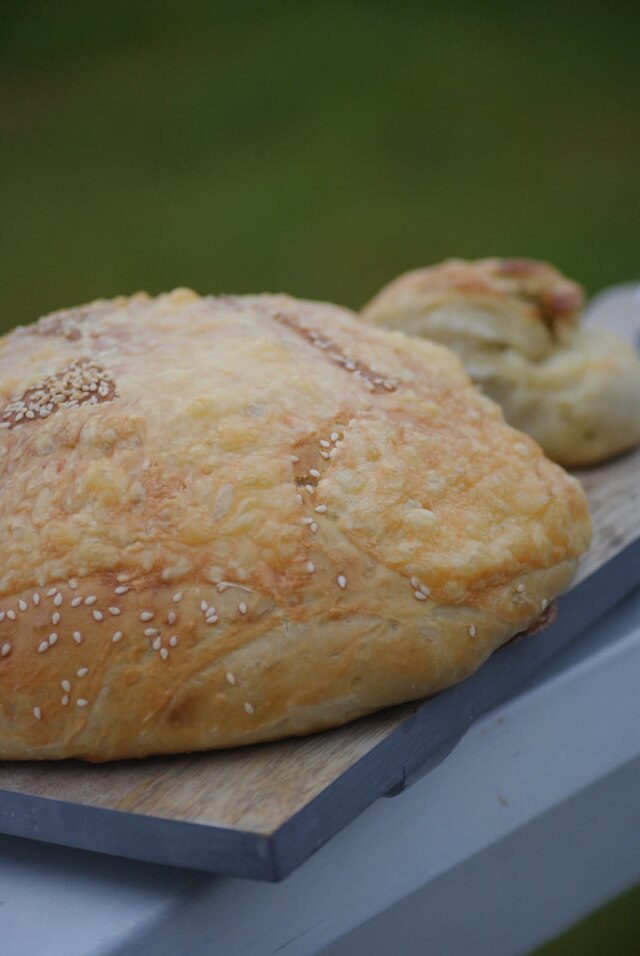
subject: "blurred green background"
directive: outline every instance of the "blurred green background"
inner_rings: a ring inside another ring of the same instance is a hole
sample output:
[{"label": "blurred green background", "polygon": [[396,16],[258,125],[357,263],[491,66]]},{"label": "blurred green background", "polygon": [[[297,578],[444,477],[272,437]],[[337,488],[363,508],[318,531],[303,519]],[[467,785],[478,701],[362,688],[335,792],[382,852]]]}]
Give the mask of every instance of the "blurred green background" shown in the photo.
[{"label": "blurred green background", "polygon": [[1,154],[0,159],[0,325],[5,329],[58,307],[142,288],[154,293],[181,284],[206,292],[284,291],[358,306],[397,272],[449,256],[526,255],[550,259],[593,291],[606,284],[640,277],[640,214],[639,7],[626,3],[536,4],[445,2],[216,3],[203,0],[79,2],[64,0],[1,0],[0,11]]},{"label": "blurred green background", "polygon": [[[525,255],[550,259],[593,292],[607,284],[640,278],[640,6],[619,2],[604,4],[436,2],[215,3],[204,0],[77,2],[66,0],[0,0],[0,330],[95,297],[189,285],[202,292],[282,291],[359,306],[397,272],[452,256]],[[547,952],[586,953],[585,940],[615,939],[617,953],[640,951],[637,889]]]}]

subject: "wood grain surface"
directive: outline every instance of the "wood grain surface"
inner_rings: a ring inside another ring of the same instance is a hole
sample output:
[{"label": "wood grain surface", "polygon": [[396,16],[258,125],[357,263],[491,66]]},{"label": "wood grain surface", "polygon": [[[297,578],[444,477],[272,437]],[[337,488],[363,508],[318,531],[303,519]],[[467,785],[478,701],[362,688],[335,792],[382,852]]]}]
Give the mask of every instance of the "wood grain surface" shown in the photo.
[{"label": "wood grain surface", "polygon": [[[293,816],[398,727],[419,706],[419,702],[391,709],[338,729],[304,738],[216,753],[151,759],[92,766],[78,762],[0,765],[0,789],[120,811],[193,822],[269,835]],[[594,525],[594,541],[578,572],[576,583],[593,574],[640,535],[640,450],[612,463],[578,473],[589,497]]]}]

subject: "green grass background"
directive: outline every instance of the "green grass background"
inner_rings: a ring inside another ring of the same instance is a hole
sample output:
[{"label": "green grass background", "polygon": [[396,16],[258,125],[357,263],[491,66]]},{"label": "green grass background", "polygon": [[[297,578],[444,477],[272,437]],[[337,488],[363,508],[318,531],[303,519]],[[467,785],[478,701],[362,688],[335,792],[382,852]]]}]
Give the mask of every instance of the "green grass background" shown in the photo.
[{"label": "green grass background", "polygon": [[[141,288],[155,293],[182,284],[204,292],[285,291],[359,306],[394,274],[447,256],[526,255],[550,259],[593,291],[611,283],[640,278],[640,7],[625,2],[591,3],[375,2],[218,3],[205,0],[78,2],[68,0],[0,0],[0,331],[53,309]],[[614,904],[547,953],[600,953],[590,943],[615,939],[617,953],[639,952],[638,891]]]}]

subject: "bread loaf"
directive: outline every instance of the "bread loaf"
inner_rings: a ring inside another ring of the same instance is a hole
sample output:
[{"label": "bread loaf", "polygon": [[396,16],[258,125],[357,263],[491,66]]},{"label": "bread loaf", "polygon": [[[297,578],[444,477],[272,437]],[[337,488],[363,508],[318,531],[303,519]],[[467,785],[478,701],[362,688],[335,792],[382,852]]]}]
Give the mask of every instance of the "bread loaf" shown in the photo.
[{"label": "bread loaf", "polygon": [[363,310],[363,318],[372,324],[421,336],[452,348],[460,355],[471,378],[502,407],[508,422],[533,436],[551,458],[567,467],[594,464],[634,446],[640,441],[640,363],[634,351],[620,339],[598,328],[580,327],[578,314],[584,300],[583,289],[546,263],[523,259],[488,259],[471,262],[451,259],[435,266],[406,273],[386,286]]},{"label": "bread loaf", "polygon": [[511,636],[531,626],[569,581],[591,535],[586,500],[577,482],[545,458],[534,442],[506,425],[498,407],[473,388],[456,355],[441,346],[368,327],[345,309],[278,296],[202,298],[185,289],[153,299],[142,294],[58,312],[0,339],[0,758],[79,758],[95,761],[234,746],[322,730],[396,703],[431,694],[466,677]]}]

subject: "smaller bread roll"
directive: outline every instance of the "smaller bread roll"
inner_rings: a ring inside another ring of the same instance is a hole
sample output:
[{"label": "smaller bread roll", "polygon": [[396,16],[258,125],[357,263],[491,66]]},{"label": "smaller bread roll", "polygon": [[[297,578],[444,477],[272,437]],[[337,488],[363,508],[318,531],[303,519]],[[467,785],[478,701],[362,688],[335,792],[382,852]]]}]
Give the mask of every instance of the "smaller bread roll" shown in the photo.
[{"label": "smaller bread roll", "polygon": [[640,441],[640,362],[631,347],[602,329],[579,326],[578,316],[585,297],[582,288],[549,264],[527,259],[489,259],[470,261],[452,259],[431,267],[408,272],[388,284],[364,309],[361,316],[371,323],[427,338],[456,350],[475,384],[501,405],[508,421],[537,440],[548,456],[566,467],[591,465],[631,448]]}]

